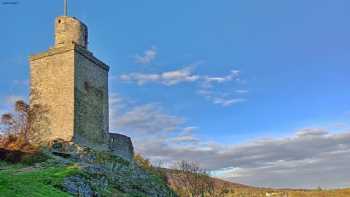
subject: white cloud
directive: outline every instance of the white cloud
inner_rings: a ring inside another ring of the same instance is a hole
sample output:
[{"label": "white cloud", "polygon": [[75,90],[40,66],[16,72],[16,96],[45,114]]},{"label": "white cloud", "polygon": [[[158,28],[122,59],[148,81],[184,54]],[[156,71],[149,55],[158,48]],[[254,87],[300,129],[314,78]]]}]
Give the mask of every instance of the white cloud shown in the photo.
[{"label": "white cloud", "polygon": [[304,129],[303,129],[297,133],[297,136],[300,137],[304,137],[304,138],[308,137],[312,137],[323,136],[328,134],[327,130],[320,128],[306,128]]},{"label": "white cloud", "polygon": [[5,99],[5,104],[12,106],[13,105],[18,101],[21,100],[25,100],[22,96],[12,95],[11,96],[7,96]]},{"label": "white cloud", "polygon": [[156,82],[160,81],[160,75],[158,74],[148,74],[136,73],[133,73],[129,74],[125,74],[120,76],[120,79],[124,81],[132,82],[136,82],[139,85],[144,85],[145,83]]},{"label": "white cloud", "polygon": [[199,129],[198,127],[192,127],[194,126],[190,127],[185,127],[183,130],[184,133],[191,133]]},{"label": "white cloud", "polygon": [[162,73],[161,76],[162,80],[165,85],[170,85],[168,86],[179,84],[177,83],[186,82],[192,82],[197,81],[200,77],[196,75],[192,74],[192,71],[191,67],[185,67],[185,68],[178,70],[166,72]]},{"label": "white cloud", "polygon": [[112,126],[114,122],[119,115],[122,110],[127,106],[127,100],[125,100],[122,96],[117,93],[111,93],[109,96],[109,120]]},{"label": "white cloud", "polygon": [[[195,83],[198,89],[196,92],[198,92],[200,96],[204,96],[205,99],[215,104],[220,105],[224,107],[228,107],[232,105],[246,101],[246,99],[241,97],[248,92],[247,90],[237,89],[232,89],[232,87],[222,88],[225,84],[232,83],[238,83],[243,84],[240,78],[241,72],[238,70],[231,70],[227,75],[219,76],[214,76],[194,74],[193,71],[194,65],[190,65],[183,68],[170,71],[154,73],[132,72],[134,73],[124,74],[119,76],[119,79],[123,81],[136,84],[140,86],[151,83],[156,84],[161,84],[167,86],[172,86],[183,83]],[[135,59],[137,63],[142,64],[149,64],[156,58],[157,54],[156,48],[152,46],[152,48],[148,50],[142,55],[136,55]]]},{"label": "white cloud", "polygon": [[[249,92],[247,90],[237,89],[232,90],[232,88],[230,87],[223,90],[222,88],[218,90],[218,85],[222,85],[223,83],[227,83],[232,82],[239,83],[241,82],[240,75],[240,71],[236,70],[231,70],[231,71],[228,75],[220,77],[210,77],[206,76],[202,82],[199,91],[197,91],[199,95],[203,96],[214,104],[220,105],[224,107],[228,107],[238,103],[241,103],[246,101],[246,99],[242,97],[243,95],[241,94],[245,94]],[[228,89],[230,90],[225,90]]]},{"label": "white cloud", "polygon": [[206,86],[204,87],[211,86],[215,83],[221,83],[228,82],[239,79],[240,72],[236,70],[232,70],[228,75],[220,77],[214,77],[197,75],[193,73],[193,65],[189,65],[181,69],[170,71],[158,73],[151,73],[147,74],[143,73],[133,73],[121,75],[120,79],[124,81],[133,82],[137,83],[139,85],[143,85],[147,83],[158,83],[170,86],[178,84],[184,82],[200,82],[202,86]]},{"label": "white cloud", "polygon": [[145,51],[143,55],[139,55],[139,54],[135,56],[135,62],[138,64],[151,64],[155,59],[157,55],[157,51],[155,47],[153,47]]},{"label": "white cloud", "polygon": [[230,98],[228,99],[224,98],[217,97],[213,98],[213,103],[216,104],[223,105],[221,106],[227,107],[232,105],[235,104],[243,102],[247,101],[246,100],[241,98]]},{"label": "white cloud", "polygon": [[[209,169],[216,170],[214,174],[222,178],[236,182],[264,187],[315,188],[319,186],[326,188],[331,187],[345,187],[350,181],[350,166],[348,165],[350,161],[350,132],[339,134],[334,134],[321,132],[317,133],[308,129],[301,131],[303,135],[297,134],[293,137],[278,139],[272,139],[258,140],[244,144],[232,146],[224,146],[216,144],[197,141],[193,144],[189,139],[187,146],[177,146],[173,144],[156,142],[150,147],[144,146],[145,150],[143,152],[153,158],[161,158],[166,161],[171,162],[181,159],[195,161],[199,163],[204,167]],[[163,149],[156,148],[159,144]]]},{"label": "white cloud", "polygon": [[26,100],[24,97],[15,95],[9,95],[11,96],[6,96],[3,101],[4,102],[0,103],[0,115],[6,113],[10,112],[14,110],[14,106],[16,102],[16,101],[21,100],[27,101]]},{"label": "white cloud", "polygon": [[213,88],[209,87],[211,88],[206,87],[208,88],[203,88],[197,92],[198,94],[203,96],[214,104],[220,105],[224,107],[228,107],[238,103],[241,103],[246,101],[247,100],[239,95],[234,95],[225,93],[221,93],[221,91],[217,91],[213,90]]},{"label": "white cloud", "polygon": [[237,70],[233,70],[226,76],[220,77],[216,77],[206,76],[204,77],[204,81],[208,83],[222,83],[231,81],[235,79],[239,79],[240,73],[241,72]]},{"label": "white cloud", "polygon": [[193,135],[180,135],[175,137],[171,139],[170,140],[174,143],[198,143],[200,141],[197,137],[196,139]]},{"label": "white cloud", "polygon": [[[112,95],[110,111],[113,115],[111,115],[110,127],[112,132],[124,133],[132,137],[136,151],[143,153],[148,150],[148,146],[159,145],[159,149],[163,143],[166,147],[170,144],[174,145],[179,144],[195,143],[199,140],[193,135],[194,131],[198,129],[198,127],[192,126],[187,126],[186,122],[184,118],[168,114],[159,104],[149,104],[137,105],[128,103],[128,104],[123,103],[129,100],[123,98],[118,94],[113,93]],[[153,158],[158,158],[163,157],[162,155],[147,155]]]},{"label": "white cloud", "polygon": [[170,132],[178,130],[180,125],[183,124],[184,120],[178,117],[166,114],[160,106],[153,104],[145,104],[147,105],[134,106],[128,111],[123,114],[119,114],[119,116],[113,122],[113,128],[122,131],[126,131],[140,134],[144,133],[148,134],[153,133],[159,133]]},{"label": "white cloud", "polygon": [[[25,101],[24,97],[21,96],[11,95],[10,96],[6,96],[2,103],[0,103],[0,117],[4,114],[8,113],[13,112],[15,107],[15,103],[20,100],[24,100]],[[4,132],[3,131],[4,125],[1,125],[0,123],[0,134]]]},{"label": "white cloud", "polygon": [[17,95],[8,95],[10,96],[6,96],[2,98],[1,97],[0,108],[0,115],[4,114],[5,113],[13,112],[15,105],[16,102],[20,100],[26,101],[27,103],[27,98],[23,96]]},{"label": "white cloud", "polygon": [[138,73],[125,74],[120,76],[120,80],[131,82],[135,82],[139,85],[143,85],[147,83],[159,83],[164,85],[171,86],[181,83],[186,82],[193,82],[198,80],[199,76],[192,74],[192,71],[191,66],[189,66],[182,69],[175,70],[161,73],[154,74],[154,73],[150,74]]},{"label": "white cloud", "polygon": [[223,87],[224,83],[236,82],[234,83],[240,82],[240,71],[236,70],[231,70],[229,74],[224,76],[215,76],[217,77],[198,75],[193,73],[193,66],[191,65],[185,67],[181,69],[159,73],[151,73],[147,74],[143,73],[133,73],[121,75],[120,78],[122,81],[131,82],[135,83],[139,85],[144,85],[148,83],[155,83],[162,84],[168,86],[173,86],[182,83],[190,83],[197,82],[199,90],[197,91],[199,95],[203,96],[209,101],[216,104],[226,107],[239,103],[246,101],[246,99],[241,96],[249,92],[247,90],[227,88],[221,89],[217,87]]}]

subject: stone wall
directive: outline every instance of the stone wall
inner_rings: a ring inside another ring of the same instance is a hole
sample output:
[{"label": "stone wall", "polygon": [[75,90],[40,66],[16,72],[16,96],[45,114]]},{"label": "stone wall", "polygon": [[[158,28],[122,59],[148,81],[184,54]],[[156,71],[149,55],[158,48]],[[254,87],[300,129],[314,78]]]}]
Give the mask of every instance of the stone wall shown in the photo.
[{"label": "stone wall", "polygon": [[60,47],[73,42],[82,47],[87,48],[88,44],[88,30],[87,26],[80,21],[72,17],[62,16],[56,18],[55,27],[55,48]]},{"label": "stone wall", "polygon": [[132,162],[134,154],[134,150],[132,142],[130,137],[124,135],[113,133],[111,133],[110,136],[110,148],[112,152],[112,153],[125,159]]},{"label": "stone wall", "polygon": [[[108,75],[109,67],[97,59],[86,49],[72,43],[62,47],[49,49],[47,52],[32,56],[30,60],[31,70],[31,89],[37,91],[40,95],[40,100],[34,101],[48,107],[49,128],[50,132],[49,136],[46,140],[51,140],[59,138],[68,141],[73,141],[87,145],[103,145],[108,146],[109,113],[108,108]],[[35,104],[32,100],[30,104]]]},{"label": "stone wall", "polygon": [[46,107],[48,110],[49,128],[49,135],[41,136],[47,140],[51,140],[59,138],[69,141],[72,139],[74,126],[74,79],[74,58],[75,54],[73,45],[55,49],[51,49],[47,52],[32,56],[30,59],[30,77],[31,91],[35,91],[39,95],[37,99],[30,98],[30,105],[39,104]]},{"label": "stone wall", "polygon": [[74,103],[75,111],[75,136],[79,141],[86,140],[94,143],[95,144],[108,144],[109,117],[108,94],[108,75],[109,67],[97,59],[89,52],[85,49],[78,46],[75,55],[75,105]]}]

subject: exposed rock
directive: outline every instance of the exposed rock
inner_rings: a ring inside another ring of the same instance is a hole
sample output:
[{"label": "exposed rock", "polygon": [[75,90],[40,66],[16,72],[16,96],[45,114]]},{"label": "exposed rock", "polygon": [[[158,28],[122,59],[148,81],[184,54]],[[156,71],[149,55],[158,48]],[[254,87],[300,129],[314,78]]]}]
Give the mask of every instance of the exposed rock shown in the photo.
[{"label": "exposed rock", "polygon": [[66,178],[65,179],[63,185],[62,185],[64,190],[67,192],[76,196],[83,197],[92,197],[94,196],[94,192],[92,191],[91,187],[88,182],[81,177],[79,176],[74,176]]},{"label": "exposed rock", "polygon": [[69,158],[60,155],[62,154],[53,154],[58,157],[57,161],[61,161],[66,164],[70,162],[77,166],[81,169],[83,176],[75,176],[66,178],[63,185],[66,191],[74,195],[87,196],[91,195],[100,196],[111,196],[116,191],[127,194],[134,194],[131,196],[163,197],[175,197],[176,195],[166,184],[161,178],[147,172],[138,166],[132,161],[128,161],[107,151],[97,151],[93,149],[70,143],[63,143],[59,146],[55,146],[54,151],[69,154]]}]

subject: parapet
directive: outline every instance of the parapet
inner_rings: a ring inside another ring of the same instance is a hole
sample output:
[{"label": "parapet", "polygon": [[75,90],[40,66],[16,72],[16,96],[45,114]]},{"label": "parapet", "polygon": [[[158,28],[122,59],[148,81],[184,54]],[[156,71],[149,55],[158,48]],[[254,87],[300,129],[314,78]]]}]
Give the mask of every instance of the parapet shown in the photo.
[{"label": "parapet", "polygon": [[134,154],[134,150],[132,142],[130,137],[123,135],[115,133],[110,133],[110,143],[109,143],[112,153],[125,159],[132,162]]},{"label": "parapet", "polygon": [[88,44],[88,29],[86,25],[77,19],[73,17],[64,16],[60,16],[56,18],[55,27],[55,47],[59,47],[64,46],[68,44],[74,43],[84,48],[87,48]]}]

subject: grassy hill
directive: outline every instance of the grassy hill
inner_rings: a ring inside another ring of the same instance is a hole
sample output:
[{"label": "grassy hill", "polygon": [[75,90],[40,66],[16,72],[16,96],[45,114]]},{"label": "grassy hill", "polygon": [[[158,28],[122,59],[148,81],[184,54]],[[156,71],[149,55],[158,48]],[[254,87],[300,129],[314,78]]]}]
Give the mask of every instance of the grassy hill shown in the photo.
[{"label": "grassy hill", "polygon": [[32,154],[13,151],[0,150],[0,180],[0,197],[45,197],[49,196],[54,197],[78,196],[125,197],[158,197],[177,196],[167,185],[162,178],[147,172],[132,162],[129,162],[105,152],[99,152],[86,148],[75,150],[79,154],[73,155],[64,154],[58,155],[45,150],[43,154]]},{"label": "grassy hill", "polygon": [[79,173],[79,169],[75,167],[71,166],[67,167],[51,166],[42,167],[38,168],[21,165],[10,165],[3,162],[1,163],[0,180],[0,193],[2,197],[22,197],[26,196],[41,197],[45,197],[49,196],[54,197],[67,197],[72,196],[60,189],[60,185],[62,184],[65,177],[73,175]]},{"label": "grassy hill", "polygon": [[[9,151],[0,149],[0,197],[53,197],[88,196],[145,197],[162,196],[166,197],[177,196],[170,188],[183,187],[177,178],[175,170],[165,170],[166,179],[158,174],[150,172],[120,158],[101,152],[85,149],[79,154],[79,159],[73,156],[61,155],[60,156],[45,152],[45,154],[31,154],[18,151]],[[350,197],[350,189],[330,190],[280,190],[264,188],[258,188],[229,182],[212,178],[215,188],[224,188],[224,193],[214,196],[231,197],[339,197]]]}]

